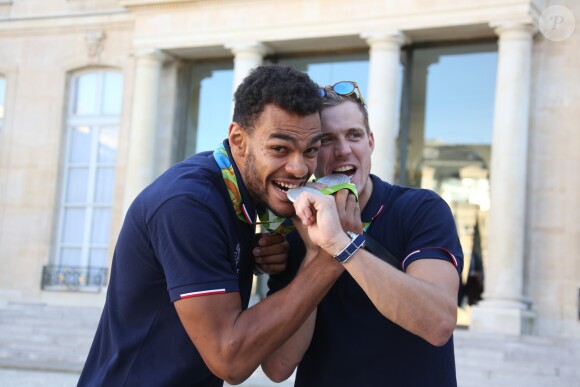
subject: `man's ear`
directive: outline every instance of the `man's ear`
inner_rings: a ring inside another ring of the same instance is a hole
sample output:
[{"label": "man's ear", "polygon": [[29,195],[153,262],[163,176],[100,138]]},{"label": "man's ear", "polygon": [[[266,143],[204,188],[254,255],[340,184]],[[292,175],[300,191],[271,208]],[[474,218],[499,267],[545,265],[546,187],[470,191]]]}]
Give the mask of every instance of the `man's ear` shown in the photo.
[{"label": "man's ear", "polygon": [[374,150],[374,134],[371,130],[369,133],[369,142],[370,154],[371,152],[371,155]]},{"label": "man's ear", "polygon": [[232,154],[240,158],[244,157],[247,149],[248,143],[248,134],[245,129],[235,122],[232,122],[229,127],[228,138]]}]

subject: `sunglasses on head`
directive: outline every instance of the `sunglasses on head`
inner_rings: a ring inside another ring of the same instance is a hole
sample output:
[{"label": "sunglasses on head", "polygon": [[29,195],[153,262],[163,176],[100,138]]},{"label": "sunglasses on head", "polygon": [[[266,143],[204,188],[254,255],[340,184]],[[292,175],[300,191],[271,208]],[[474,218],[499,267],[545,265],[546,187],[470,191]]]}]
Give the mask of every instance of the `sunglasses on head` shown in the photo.
[{"label": "sunglasses on head", "polygon": [[333,90],[337,95],[347,96],[351,95],[356,92],[358,98],[363,106],[365,105],[362,95],[357,83],[352,81],[341,81],[331,85],[320,88],[320,93],[321,97],[325,97],[327,90]]}]

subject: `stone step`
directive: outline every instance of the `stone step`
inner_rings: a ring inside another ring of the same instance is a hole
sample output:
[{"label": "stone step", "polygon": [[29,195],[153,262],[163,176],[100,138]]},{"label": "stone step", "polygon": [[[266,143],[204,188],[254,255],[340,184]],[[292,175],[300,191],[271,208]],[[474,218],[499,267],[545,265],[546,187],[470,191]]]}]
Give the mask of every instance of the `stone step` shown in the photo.
[{"label": "stone step", "polygon": [[508,336],[484,334],[461,330],[457,330],[454,335],[456,364],[458,381],[461,387],[475,387],[494,386],[559,387],[580,386],[580,340],[556,338],[527,336]]},{"label": "stone step", "polygon": [[85,317],[81,318],[73,316],[64,316],[60,318],[54,318],[52,319],[42,316],[35,317],[31,316],[26,316],[12,317],[2,316],[0,319],[0,325],[15,325],[40,326],[59,326],[63,327],[88,326],[93,326],[98,321],[100,316]]},{"label": "stone step", "polygon": [[61,306],[50,306],[34,304],[10,304],[2,309],[2,313],[0,314],[0,318],[5,319],[24,318],[31,317],[35,318],[40,317],[47,321],[53,320],[57,320],[65,318],[74,318],[79,321],[92,321],[101,315],[101,308],[89,307]]},{"label": "stone step", "polygon": [[492,363],[526,364],[530,363],[543,364],[550,366],[577,366],[580,362],[580,340],[574,339],[548,338],[544,337],[540,338],[529,336],[508,337],[491,335],[483,336],[477,333],[456,331],[454,335],[456,358],[460,359],[464,357]]},{"label": "stone step", "polygon": [[67,353],[72,353],[76,351],[84,352],[88,350],[92,342],[92,336],[85,338],[74,338],[73,342],[69,343],[65,340],[61,338],[52,338],[46,341],[34,340],[26,341],[22,340],[18,341],[14,341],[4,340],[0,341],[0,350],[7,350],[11,349],[15,350],[44,351],[58,353],[58,352]]},{"label": "stone step", "polygon": [[476,356],[465,356],[462,354],[456,354],[456,361],[457,369],[478,369],[484,371],[494,372],[517,373],[515,374],[523,373],[531,375],[556,376],[575,377],[580,378],[580,370],[577,362],[567,365],[548,363],[543,359],[539,358],[535,361],[521,362],[502,361],[494,362],[487,362]]},{"label": "stone step", "polygon": [[477,346],[482,348],[489,347],[494,348],[497,343],[510,344],[526,344],[527,348],[542,347],[562,346],[576,350],[580,350],[580,338],[569,338],[525,335],[521,336],[517,336],[476,332],[465,329],[456,329],[454,333],[455,342],[460,345],[465,342],[469,344],[477,343]]},{"label": "stone step", "polygon": [[72,372],[80,372],[85,360],[98,324],[102,309],[95,308],[60,306],[49,306],[38,304],[10,304],[0,310],[0,368],[31,369]]},{"label": "stone step", "polygon": [[458,364],[457,373],[458,386],[462,387],[473,386],[482,387],[486,386],[503,387],[513,387],[517,386],[526,387],[566,387],[579,386],[580,378],[576,377],[541,375],[536,375],[523,372],[518,373],[512,372],[508,372],[483,370],[478,368],[463,368]]},{"label": "stone step", "polygon": [[472,348],[455,348],[456,357],[462,356],[472,358],[477,358],[483,361],[498,362],[525,363],[539,359],[543,359],[546,364],[569,365],[577,365],[580,358],[579,354],[576,352],[564,347],[560,347],[546,348],[545,352],[532,350],[526,351],[525,347],[515,350],[507,346],[504,348],[499,347],[495,349],[491,349],[479,348],[474,345]]},{"label": "stone step", "polygon": [[19,349],[0,348],[0,368],[7,368],[56,371],[67,372],[80,372],[85,361],[88,350],[70,351],[63,351],[61,348],[55,349],[42,348],[41,350]]},{"label": "stone step", "polygon": [[0,338],[4,337],[44,335],[48,334],[57,335],[84,336],[88,333],[95,333],[98,323],[94,321],[92,324],[78,325],[72,324],[72,326],[68,326],[50,325],[47,324],[43,325],[31,325],[24,322],[13,323],[15,324],[3,323],[0,324]]}]

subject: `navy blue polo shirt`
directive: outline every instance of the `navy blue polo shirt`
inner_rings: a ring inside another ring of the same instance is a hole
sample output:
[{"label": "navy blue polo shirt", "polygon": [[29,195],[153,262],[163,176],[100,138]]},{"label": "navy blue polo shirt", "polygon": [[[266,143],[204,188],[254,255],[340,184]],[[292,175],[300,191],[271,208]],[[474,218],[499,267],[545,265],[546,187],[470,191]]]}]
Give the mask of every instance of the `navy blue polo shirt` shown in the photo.
[{"label": "navy blue polo shirt", "polygon": [[[92,346],[79,381],[80,386],[222,386],[224,382],[209,371],[179,320],[173,302],[184,298],[239,291],[243,307],[247,307],[251,293],[253,260],[251,253],[255,227],[237,218],[220,170],[211,152],[203,152],[173,166],[157,179],[138,196],[129,208],[116,245],[105,306]],[[235,169],[242,198],[250,214],[255,212],[237,169]]]},{"label": "navy blue polo shirt", "polygon": [[[436,347],[388,320],[376,308],[348,272],[344,272],[318,306],[314,335],[310,346],[298,367],[295,385],[299,387],[406,386],[412,387],[431,386],[456,386],[456,380],[453,339],[441,347]],[[403,271],[416,259],[432,258],[446,260],[455,266],[460,274],[463,264],[463,255],[452,214],[448,206],[438,195],[431,191],[391,185],[371,175],[374,184],[371,196],[361,216],[363,221],[369,221],[374,218],[367,232],[400,260]],[[295,232],[288,237],[291,245],[289,269],[284,275],[272,276],[269,283],[272,292],[286,285],[304,256],[304,246]]]}]

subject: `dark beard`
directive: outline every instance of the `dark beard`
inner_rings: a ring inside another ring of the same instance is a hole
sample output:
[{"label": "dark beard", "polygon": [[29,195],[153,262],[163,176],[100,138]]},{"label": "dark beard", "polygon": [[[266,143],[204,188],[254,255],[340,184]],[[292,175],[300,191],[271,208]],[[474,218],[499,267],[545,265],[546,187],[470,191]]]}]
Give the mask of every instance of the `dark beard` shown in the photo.
[{"label": "dark beard", "polygon": [[251,150],[247,157],[245,179],[245,184],[248,192],[257,207],[263,205],[267,207],[265,202],[266,198],[266,193],[260,183],[259,174],[256,167],[256,159],[253,150]]},{"label": "dark beard", "polygon": [[246,171],[244,180],[246,188],[254,203],[257,209],[265,208],[271,210],[277,217],[286,217],[285,215],[281,214],[277,211],[275,211],[267,204],[267,187],[263,187],[261,184],[259,174],[256,165],[256,159],[253,150],[250,150],[246,163]]}]

